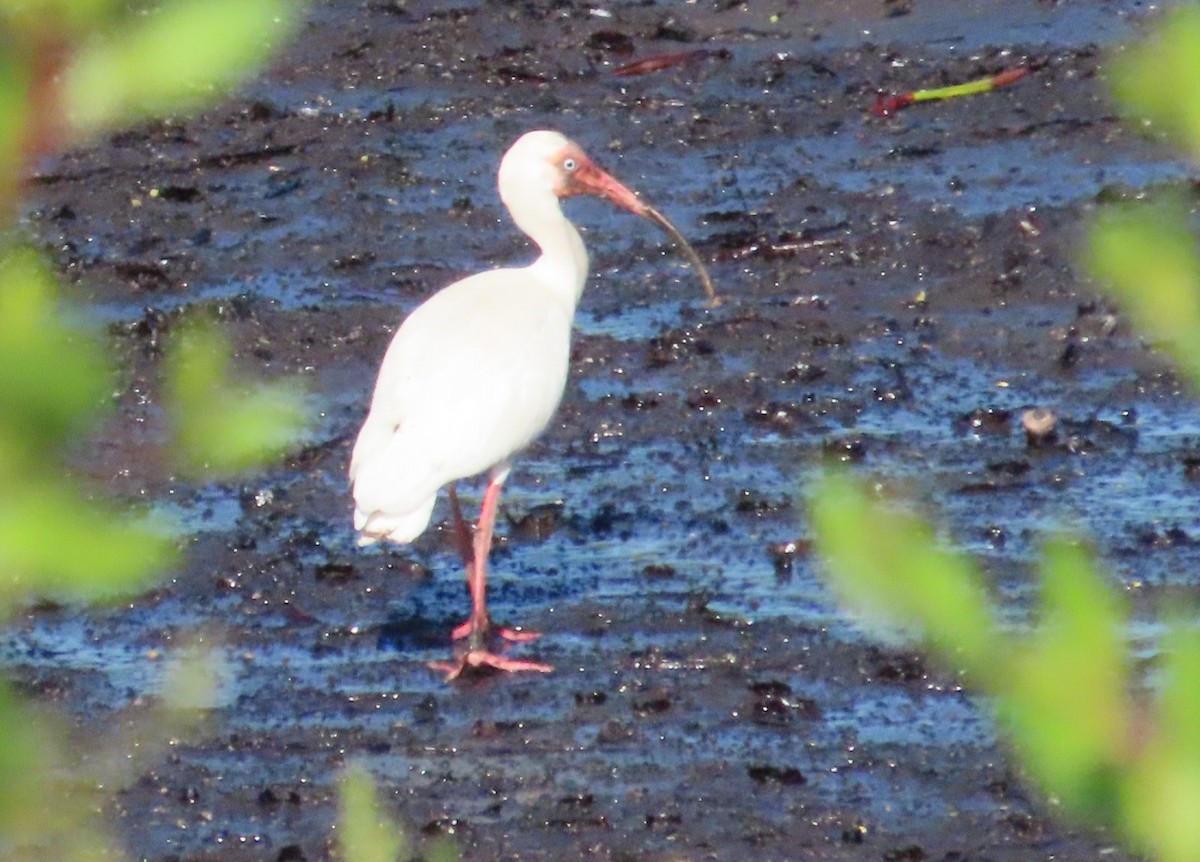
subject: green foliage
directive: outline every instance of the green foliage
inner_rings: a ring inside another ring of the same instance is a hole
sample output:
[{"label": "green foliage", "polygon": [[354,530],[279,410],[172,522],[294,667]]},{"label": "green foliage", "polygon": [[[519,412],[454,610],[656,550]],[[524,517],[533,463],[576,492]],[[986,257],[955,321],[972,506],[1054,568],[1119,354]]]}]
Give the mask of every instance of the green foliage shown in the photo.
[{"label": "green foliage", "polygon": [[911,514],[896,512],[888,519],[874,519],[870,542],[859,529],[873,511],[870,500],[855,490],[847,477],[832,473],[824,479],[824,490],[813,497],[811,518],[829,553],[840,561],[834,585],[844,600],[878,623],[893,627],[920,626],[920,637],[946,651],[968,650],[962,658],[964,667],[984,667],[995,650],[995,626],[980,575],[959,558],[935,544],[928,525]]},{"label": "green foliage", "polygon": [[0,685],[0,714],[6,731],[0,743],[0,857],[7,862],[111,862],[122,857],[104,828],[109,788],[127,785],[167,753],[171,740],[196,728],[204,714],[198,707],[211,706],[214,697],[212,663],[204,653],[194,650],[165,669],[165,697],[138,710],[127,710],[105,739],[84,751],[66,745],[67,729],[58,716],[20,701],[7,686]]},{"label": "green foliage", "polygon": [[1137,118],[1166,133],[1178,144],[1189,150],[1193,156],[1200,156],[1200,89],[1196,84],[1200,79],[1200,5],[1187,4],[1174,9],[1159,28],[1147,39],[1127,49],[1123,55],[1113,59],[1110,71],[1113,91],[1127,116]]},{"label": "green foliage", "polygon": [[55,283],[37,256],[26,247],[12,246],[0,256],[0,422],[0,483],[6,490],[0,498],[0,618],[7,616],[19,601],[29,595],[73,595],[90,599],[128,593],[172,559],[170,542],[126,511],[94,501],[92,492],[64,471],[70,443],[102,416],[113,378],[98,340],[80,328],[66,323]]},{"label": "green foliage", "polygon": [[1015,743],[1035,777],[1070,810],[1100,822],[1112,821],[1116,790],[1114,780],[1128,736],[1128,658],[1125,647],[1126,614],[1097,573],[1080,543],[1057,537],[1046,546],[1041,567],[1043,585],[1040,626],[1001,647],[1014,658],[999,691],[999,712],[1013,733]]},{"label": "green foliage", "polygon": [[1165,860],[1196,859],[1200,848],[1200,818],[1195,817],[1200,808],[1200,633],[1191,621],[1176,622],[1166,644],[1166,660],[1161,708],[1156,715],[1138,715],[1139,733],[1152,732],[1131,771],[1126,787],[1124,805],[1130,812],[1131,827],[1141,846],[1161,848],[1159,856]]},{"label": "green foliage", "polygon": [[1142,331],[1151,337],[1186,373],[1194,386],[1200,386],[1200,352],[1195,348],[1200,342],[1200,266],[1196,241],[1187,228],[1187,210],[1181,200],[1166,198],[1153,203],[1105,209],[1094,219],[1085,260],[1093,276],[1107,286]]},{"label": "green foliage", "polygon": [[0,255],[0,402],[9,408],[0,413],[0,430],[5,462],[0,468],[8,472],[43,469],[65,442],[95,420],[110,390],[111,376],[95,335],[65,322],[56,284],[41,260],[28,248],[12,245]]},{"label": "green foliage", "polygon": [[[12,204],[19,178],[15,169],[22,161],[22,147],[24,143],[30,106],[24,96],[28,89],[30,69],[13,45],[0,34],[0,205]],[[4,218],[8,206],[0,206],[0,219]],[[8,170],[2,166],[11,166]]]},{"label": "green foliage", "polygon": [[352,766],[347,768],[341,782],[339,791],[340,813],[339,820],[340,842],[345,858],[354,862],[395,862],[407,853],[407,845],[400,831],[381,811],[373,778],[362,766]]},{"label": "green foliage", "polygon": [[[1196,240],[1187,227],[1189,207],[1182,198],[1169,196],[1152,202],[1103,210],[1095,219],[1084,256],[1091,274],[1118,298],[1140,330],[1170,355],[1196,387],[1200,382],[1200,300],[1200,268]],[[1172,11],[1151,37],[1114,58],[1110,75],[1114,92],[1125,113],[1160,131],[1195,158],[1200,158],[1200,44],[1200,6],[1188,4]]]},{"label": "green foliage", "polygon": [[79,862],[108,858],[96,807],[100,797],[95,788],[71,777],[64,760],[65,752],[59,741],[64,734],[54,717],[21,703],[7,687],[0,686],[0,715],[5,722],[5,739],[0,748],[0,849],[5,859],[14,862],[39,862],[46,859]]},{"label": "green foliage", "polygon": [[[91,132],[143,118],[150,112],[193,109],[257,64],[296,10],[281,0],[178,0],[160,7],[114,0],[0,0],[0,325],[0,622],[37,597],[50,595],[61,601],[109,598],[139,589],[174,558],[174,543],[133,510],[106,498],[71,468],[111,409],[115,366],[99,333],[77,322],[87,318],[64,302],[48,266],[17,238],[14,222],[23,170],[36,159]],[[50,716],[23,703],[6,684],[0,686],[0,858],[15,860],[59,859],[68,862],[114,858],[102,819],[105,787],[121,786],[164,749],[170,735],[190,728],[214,698],[211,663],[189,659],[167,674],[160,702],[127,719],[109,740],[86,752],[72,750],[64,729]],[[184,453],[188,464],[208,463],[222,470],[243,468],[283,449],[299,428],[299,397],[293,388],[259,386],[235,395],[229,390],[228,345],[213,332],[190,329],[168,361],[169,408],[180,440],[165,442],[165,448]]]},{"label": "green foliage", "polygon": [[127,5],[121,0],[0,0],[0,27],[7,31],[26,35],[34,29],[58,31],[73,35],[113,17],[122,6]]},{"label": "green foliage", "polygon": [[[1200,826],[1193,815],[1200,805],[1200,634],[1179,625],[1166,645],[1167,673],[1158,702],[1144,704],[1130,694],[1134,687],[1125,640],[1127,616],[1080,544],[1060,536],[1048,542],[1041,569],[1043,587],[1039,622],[1031,631],[999,632],[989,625],[947,624],[945,617],[979,621],[990,617],[985,607],[981,616],[980,574],[970,560],[938,548],[927,525],[870,497],[863,484],[831,471],[816,482],[811,494],[812,521],[829,580],[854,608],[871,615],[887,604],[890,623],[921,631],[925,647],[965,674],[968,683],[994,698],[1002,722],[1032,777],[1070,813],[1085,820],[1113,825],[1140,847],[1164,862],[1183,862],[1200,858]],[[920,566],[933,566],[938,573],[920,572]]]},{"label": "green foliage", "polygon": [[175,0],[143,16],[97,34],[82,46],[66,71],[63,90],[67,117],[79,133],[87,133],[135,118],[194,108],[226,90],[259,62],[287,32],[294,4],[281,0]]},{"label": "green foliage", "polygon": [[[410,857],[412,853],[403,833],[383,811],[379,801],[375,781],[362,765],[351,765],[346,768],[339,786],[339,814],[338,825],[342,858],[348,862],[396,862]],[[430,862],[456,862],[460,855],[450,841],[438,841],[422,848],[419,857]]]},{"label": "green foliage", "polygon": [[[1080,543],[1059,536],[1048,541],[1041,567],[1042,589],[1039,624],[1024,633],[996,633],[975,566],[937,547],[930,530],[910,514],[896,512],[869,497],[863,486],[838,473],[820,478],[811,499],[813,526],[833,585],[846,602],[889,623],[918,631],[925,645],[995,699],[1000,718],[1033,778],[1075,816],[1114,826],[1139,849],[1165,862],[1189,862],[1200,857],[1200,650],[1200,634],[1191,621],[1177,621],[1163,644],[1163,684],[1156,697],[1136,695],[1126,643],[1127,615]],[[1171,356],[1195,387],[1200,387],[1200,259],[1183,199],[1166,198],[1150,203],[1104,210],[1094,221],[1085,258],[1091,273],[1113,293],[1141,331]],[[1200,9],[1191,5],[1171,12],[1158,33],[1113,62],[1113,89],[1127,112],[1200,156]]]},{"label": "green foliage", "polygon": [[68,480],[45,479],[34,483],[12,486],[0,503],[0,614],[7,617],[22,599],[33,596],[71,597],[86,600],[111,598],[132,593],[149,575],[161,571],[173,556],[170,541],[145,522],[119,507],[101,505]]},{"label": "green foliage", "polygon": [[233,385],[228,341],[214,328],[205,322],[193,321],[175,339],[174,348],[167,364],[168,406],[181,447],[182,467],[195,472],[228,472],[241,470],[280,454],[297,439],[305,424],[302,395],[298,387],[281,384],[260,384],[250,387]]},{"label": "green foliage", "polygon": [[[90,599],[127,593],[171,560],[171,544],[134,513],[102,500],[66,469],[68,450],[105,415],[115,377],[112,362],[96,333],[74,324],[48,268],[32,250],[3,235],[12,228],[0,222],[0,483],[6,490],[0,501],[0,619],[26,596],[52,594]],[[243,73],[264,47],[265,32],[280,33],[284,10],[281,2],[190,0],[135,16],[120,14],[110,2],[27,2],[0,0],[0,74],[0,155],[0,194],[17,189],[19,167],[64,129],[63,107],[33,83],[66,66],[68,101],[88,104],[76,126],[88,130],[137,118],[145,110],[192,103],[191,95],[215,96],[215,85]],[[283,450],[299,431],[301,403],[294,387],[260,386],[239,395],[229,391],[227,345],[216,333],[196,327],[186,332],[169,365],[170,407],[181,445],[169,448],[184,455],[188,466],[210,465],[220,471],[243,469]],[[85,41],[70,43],[70,26],[98,24],[100,36],[87,31]]]}]

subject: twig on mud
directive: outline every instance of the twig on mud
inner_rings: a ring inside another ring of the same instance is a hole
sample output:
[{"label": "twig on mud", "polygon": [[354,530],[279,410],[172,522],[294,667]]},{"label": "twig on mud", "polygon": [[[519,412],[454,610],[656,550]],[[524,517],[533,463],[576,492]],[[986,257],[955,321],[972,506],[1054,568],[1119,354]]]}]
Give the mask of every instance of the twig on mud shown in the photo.
[{"label": "twig on mud", "polygon": [[699,49],[695,50],[657,55],[623,65],[613,69],[612,74],[616,76],[633,76],[647,74],[680,65],[685,63],[707,59],[711,57],[724,60],[730,59],[731,53],[726,49]]},{"label": "twig on mud", "polygon": [[839,247],[845,244],[843,239],[837,237],[805,239],[784,234],[774,240],[762,235],[756,236],[744,243],[735,247],[725,249],[717,253],[716,259],[723,261],[744,259],[761,256],[767,259],[785,258],[792,257],[803,251]]},{"label": "twig on mud", "polygon": [[937,100],[988,92],[996,88],[1016,82],[1027,75],[1030,71],[1027,66],[1017,66],[988,77],[961,84],[944,87],[916,90],[896,95],[878,94],[873,111],[876,116],[886,117],[917,102]]}]

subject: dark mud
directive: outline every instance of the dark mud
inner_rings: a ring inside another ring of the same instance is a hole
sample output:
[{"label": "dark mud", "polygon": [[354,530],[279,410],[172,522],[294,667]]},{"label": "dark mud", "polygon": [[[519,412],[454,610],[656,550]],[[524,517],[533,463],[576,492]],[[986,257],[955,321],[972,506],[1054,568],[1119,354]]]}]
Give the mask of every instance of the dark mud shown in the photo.
[{"label": "dark mud", "polygon": [[[1099,202],[1190,179],[1189,167],[1119,123],[1103,94],[1103,50],[1140,29],[1146,6],[1136,2],[580,3],[446,4],[415,2],[318,3],[294,45],[264,76],[206,116],[136,128],[42,166],[27,221],[78,296],[109,326],[127,375],[118,421],[85,461],[106,487],[180,518],[187,562],[150,593],[108,610],[38,607],[3,634],[5,666],[28,690],[73,714],[83,735],[121,723],[159,690],[165,654],[200,631],[228,654],[210,725],[119,791],[112,811],[135,859],[319,860],[333,853],[334,779],[347,760],[362,760],[381,780],[389,807],[419,836],[452,835],[467,859],[1066,859],[1123,858],[1107,838],[1055,823],[998,742],[987,709],[918,657],[867,638],[834,605],[811,556],[799,488],[821,455],[838,454],[925,502],[952,541],[979,558],[1018,623],[1035,595],[1030,566],[1045,529],[1066,523],[1090,531],[1135,610],[1130,636],[1143,657],[1154,655],[1158,605],[1195,592],[1200,532],[1200,414],[1174,374],[1087,281],[1077,261],[1081,225]],[[530,255],[495,199],[497,157],[525,129],[561,128],[676,222],[708,260],[727,304],[706,310],[697,281],[654,228],[593,201],[569,203],[594,256],[564,408],[513,473],[496,555],[495,614],[546,634],[522,652],[556,664],[556,674],[445,685],[424,663],[447,656],[446,632],[465,612],[465,594],[445,520],[410,549],[356,550],[343,474],[387,338],[408,309],[457,275]],[[248,371],[306,377],[317,424],[307,447],[284,464],[238,483],[187,486],[157,464],[160,345],[184,308],[216,312]],[[993,95],[915,107],[886,120],[870,115],[876,93],[963,81],[1024,62],[1033,74]],[[1062,428],[1051,446],[1028,448],[1019,416],[1032,405],[1054,410]],[[613,77],[612,68],[654,55],[691,51],[689,61],[643,76]]]}]

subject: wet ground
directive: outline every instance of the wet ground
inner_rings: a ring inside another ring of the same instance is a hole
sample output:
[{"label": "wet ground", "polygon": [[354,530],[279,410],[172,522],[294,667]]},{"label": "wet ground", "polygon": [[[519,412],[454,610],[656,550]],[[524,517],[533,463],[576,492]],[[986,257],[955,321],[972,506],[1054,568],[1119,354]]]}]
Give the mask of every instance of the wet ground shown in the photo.
[{"label": "wet ground", "polygon": [[[868,638],[834,605],[811,555],[799,488],[822,455],[839,454],[928,505],[950,540],[979,558],[1015,622],[1029,611],[1039,536],[1064,522],[1091,532],[1135,611],[1130,636],[1140,656],[1154,655],[1157,606],[1194,595],[1200,560],[1200,412],[1172,372],[1087,281],[1077,260],[1081,225],[1099,203],[1194,175],[1175,155],[1119,124],[1103,93],[1103,50],[1139,31],[1152,8],[1136,1],[775,3],[319,2],[288,52],[240,94],[201,118],[144,126],[42,166],[28,220],[78,296],[108,325],[128,376],[117,421],[87,465],[113,491],[182,518],[186,562],[157,588],[115,609],[36,608],[6,631],[0,651],[11,676],[74,716],[83,734],[118,724],[158,691],[166,655],[197,632],[224,646],[224,683],[209,726],[117,793],[113,816],[135,859],[318,861],[333,853],[333,782],[344,762],[363,761],[381,781],[389,808],[421,838],[450,834],[467,859],[1065,859],[1124,858],[1108,838],[1056,823],[999,744],[987,709],[915,654]],[[696,244],[728,302],[709,311],[694,276],[654,227],[591,200],[567,205],[594,255],[564,408],[511,477],[495,560],[494,613],[545,633],[521,652],[556,664],[555,674],[445,685],[425,664],[448,655],[447,632],[467,608],[444,507],[416,546],[387,552],[354,547],[343,473],[386,340],[407,311],[439,286],[471,270],[530,257],[493,192],[497,157],[525,129],[558,127],[663,210]],[[183,309],[214,310],[253,374],[297,374],[309,381],[315,428],[302,453],[244,482],[197,487],[173,479],[150,454],[161,430],[156,377],[162,341]],[[914,107],[885,120],[871,115],[876,93],[959,82],[1021,64],[1033,73],[992,95]],[[1018,417],[1030,405],[1053,409],[1064,423],[1057,446],[1029,450]],[[613,77],[614,67],[660,53],[703,50],[686,62],[641,76]]]}]

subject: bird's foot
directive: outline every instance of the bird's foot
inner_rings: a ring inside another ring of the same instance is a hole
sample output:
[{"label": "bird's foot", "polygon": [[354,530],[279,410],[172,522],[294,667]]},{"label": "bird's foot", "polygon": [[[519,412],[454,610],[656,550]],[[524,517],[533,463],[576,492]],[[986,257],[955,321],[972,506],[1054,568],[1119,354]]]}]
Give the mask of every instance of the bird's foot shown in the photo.
[{"label": "bird's foot", "polygon": [[468,620],[453,629],[451,633],[452,640],[472,639],[473,644],[485,642],[493,635],[511,643],[528,643],[541,637],[540,633],[527,630],[493,625],[489,619],[481,626],[472,620]]},{"label": "bird's foot", "polygon": [[433,669],[446,673],[446,681],[451,682],[466,673],[475,673],[491,671],[508,672],[531,672],[548,673],[553,670],[553,666],[539,662],[509,659],[484,649],[470,649],[465,651],[457,662],[432,662],[428,665]]},{"label": "bird's foot", "polygon": [[466,640],[465,648],[459,647],[457,660],[453,662],[432,662],[429,667],[447,674],[447,682],[457,679],[465,673],[506,672],[533,672],[546,673],[552,671],[552,666],[539,662],[510,659],[493,652],[488,646],[494,637],[513,643],[527,643],[540,637],[540,633],[495,626],[485,612],[481,615],[473,617],[453,630],[450,637],[455,640]]}]

